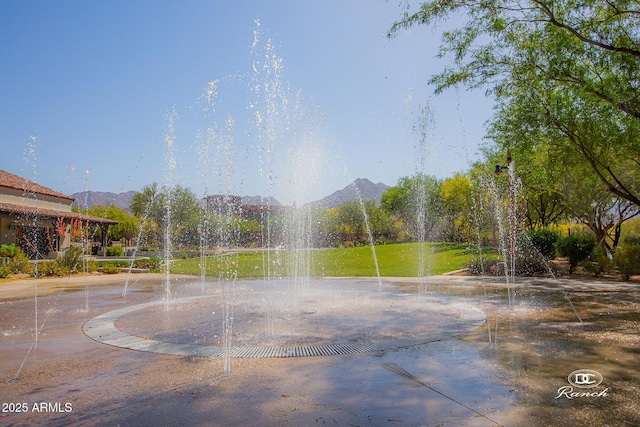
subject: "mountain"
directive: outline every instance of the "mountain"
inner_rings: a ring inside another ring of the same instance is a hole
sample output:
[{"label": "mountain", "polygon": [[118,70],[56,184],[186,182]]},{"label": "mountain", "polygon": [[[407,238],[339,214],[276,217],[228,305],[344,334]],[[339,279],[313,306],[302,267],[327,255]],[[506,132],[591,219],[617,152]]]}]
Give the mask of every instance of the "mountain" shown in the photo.
[{"label": "mountain", "polygon": [[[327,208],[333,208],[345,203],[359,200],[357,193],[353,186],[357,186],[358,190],[363,201],[372,200],[379,204],[381,195],[390,187],[382,183],[375,184],[369,180],[359,178],[341,190],[339,190],[320,200],[309,203],[309,205]],[[97,205],[107,206],[113,204],[130,212],[129,206],[136,191],[129,191],[125,193],[118,193],[91,191],[85,191],[72,194],[71,196],[75,198],[75,204],[85,208],[90,208]],[[265,198],[258,196],[243,196],[242,203],[248,205],[260,205],[283,206],[280,202],[273,197]]]},{"label": "mountain", "polygon": [[115,204],[118,207],[129,211],[130,203],[136,191],[130,191],[123,193],[100,192],[94,191],[84,191],[70,195],[76,199],[74,203],[83,208],[90,208],[99,205],[106,206],[111,204]]},{"label": "mountain", "polygon": [[380,182],[376,184],[365,178],[366,179],[357,178],[354,182],[324,198],[310,203],[310,205],[323,207],[326,208],[333,208],[345,203],[359,200],[358,194],[354,186],[356,186],[360,194],[361,199],[364,201],[372,200],[379,204],[381,195],[390,187]]},{"label": "mountain", "polygon": [[[75,204],[83,208],[90,208],[99,205],[106,206],[110,204],[114,204],[120,208],[129,211],[130,203],[136,191],[131,191],[124,193],[118,193],[91,191],[85,191],[72,194],[71,196],[75,198]],[[279,201],[272,197],[266,198],[259,196],[245,196],[241,198],[243,204],[252,205],[258,205],[263,204],[273,206],[283,206]]]}]

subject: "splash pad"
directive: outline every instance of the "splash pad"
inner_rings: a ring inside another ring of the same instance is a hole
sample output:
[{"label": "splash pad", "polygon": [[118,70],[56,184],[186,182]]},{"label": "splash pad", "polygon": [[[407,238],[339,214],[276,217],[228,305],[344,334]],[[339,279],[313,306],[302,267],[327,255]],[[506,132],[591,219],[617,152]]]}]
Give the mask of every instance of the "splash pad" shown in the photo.
[{"label": "splash pad", "polygon": [[303,289],[296,289],[295,281],[280,280],[276,284],[263,281],[244,281],[236,283],[232,306],[234,321],[233,346],[227,349],[222,342],[223,332],[219,318],[222,296],[218,283],[210,283],[211,294],[183,297],[172,301],[167,311],[163,300],[130,306],[105,313],[90,320],[83,327],[84,334],[98,342],[125,349],[184,356],[250,358],[326,356],[365,353],[409,347],[452,338],[472,331],[485,323],[486,315],[479,309],[467,303],[443,300],[441,296],[405,290],[390,286],[379,287],[377,281],[346,279],[316,279],[306,283]]}]

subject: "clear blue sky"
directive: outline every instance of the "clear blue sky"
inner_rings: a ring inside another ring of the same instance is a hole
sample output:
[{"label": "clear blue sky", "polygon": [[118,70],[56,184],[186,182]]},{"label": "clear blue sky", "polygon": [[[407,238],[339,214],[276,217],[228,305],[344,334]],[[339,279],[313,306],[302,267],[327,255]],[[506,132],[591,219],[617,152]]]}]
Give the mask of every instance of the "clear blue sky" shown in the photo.
[{"label": "clear blue sky", "polygon": [[[325,196],[359,177],[394,185],[398,179],[419,170],[444,178],[467,169],[484,137],[484,123],[491,115],[492,102],[482,92],[450,91],[436,97],[427,83],[429,76],[442,70],[446,62],[435,58],[440,39],[439,29],[421,27],[402,32],[390,41],[385,33],[403,13],[399,0],[146,1],[61,1],[1,0],[0,5],[0,134],[2,144],[0,168],[68,194],[85,190],[120,192],[139,189],[153,182],[187,185],[198,195],[224,191],[246,195],[273,195],[285,203],[301,203]],[[430,104],[434,125],[423,148],[416,147],[419,138],[412,129],[418,118],[417,109]],[[270,42],[282,68],[278,72],[264,60]],[[216,80],[217,98],[209,105],[204,93],[209,83]],[[279,83],[279,97],[264,94]],[[256,127],[255,112],[260,112],[263,121]],[[171,134],[172,148],[168,148],[166,134]],[[173,116],[173,132],[167,117]]]}]

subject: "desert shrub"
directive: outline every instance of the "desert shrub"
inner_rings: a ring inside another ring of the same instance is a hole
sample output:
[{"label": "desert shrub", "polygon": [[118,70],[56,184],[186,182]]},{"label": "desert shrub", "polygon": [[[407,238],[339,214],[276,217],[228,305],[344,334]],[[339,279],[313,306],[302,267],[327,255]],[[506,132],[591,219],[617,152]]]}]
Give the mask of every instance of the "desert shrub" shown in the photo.
[{"label": "desert shrub", "polygon": [[20,250],[11,258],[7,261],[6,265],[10,268],[13,273],[19,273],[32,274],[34,267],[27,256],[26,256],[22,250]]},{"label": "desert shrub", "polygon": [[97,272],[98,270],[98,262],[94,260],[87,260],[86,265],[86,271],[89,272]]},{"label": "desert shrub", "polygon": [[58,261],[42,261],[37,264],[37,271],[35,268],[33,273],[38,275],[36,276],[56,276],[60,277],[68,275],[71,273],[70,269],[65,266],[61,265]]},{"label": "desert shrub", "polygon": [[569,235],[559,237],[556,243],[556,248],[560,256],[566,257],[569,262],[569,274],[572,274],[577,266],[583,261],[588,258],[595,246],[595,239],[589,236],[583,235]]},{"label": "desert shrub", "polygon": [[71,272],[75,272],[79,270],[82,266],[82,248],[78,246],[73,246],[75,247],[71,247],[64,252],[63,256],[57,259],[56,262],[60,267],[65,269]]},{"label": "desert shrub", "polygon": [[555,257],[556,249],[556,243],[559,237],[557,233],[547,228],[541,228],[543,229],[529,230],[526,232],[526,236],[533,246],[535,248],[547,259],[552,259]]},{"label": "desert shrub", "polygon": [[484,274],[487,275],[499,275],[499,271],[504,271],[503,266],[503,261],[495,255],[486,255],[481,258],[480,256],[473,258],[467,265],[468,270],[471,274],[480,275]]},{"label": "desert shrub", "polygon": [[53,276],[54,274],[54,266],[55,262],[53,261],[42,261],[37,263],[37,269],[34,269],[34,274],[38,276]]},{"label": "desert shrub", "polygon": [[601,274],[605,273],[613,267],[613,261],[608,257],[604,248],[600,247],[595,247],[592,251],[588,258],[579,264],[581,265],[586,271],[592,273],[596,278]]},{"label": "desert shrub", "polygon": [[53,265],[52,269],[52,273],[51,275],[60,277],[70,275],[72,271],[67,267],[58,263],[59,262],[54,262]]},{"label": "desert shrub", "polygon": [[614,262],[623,276],[625,280],[629,280],[631,275],[640,274],[640,235],[631,235],[624,240],[622,245],[616,249],[614,256]]},{"label": "desert shrub", "polygon": [[[551,271],[546,259],[536,252],[536,256],[530,256],[519,253],[516,259],[515,268],[515,272],[517,276],[535,276],[548,275]],[[479,256],[474,258],[466,265],[470,273],[480,275],[484,272],[485,275],[498,276],[505,276],[505,262],[502,257],[495,255],[486,255],[481,260]]]},{"label": "desert shrub", "polygon": [[120,268],[117,264],[111,263],[104,263],[101,267],[101,269],[102,273],[107,274],[115,274],[121,272],[121,266]]},{"label": "desert shrub", "polygon": [[515,267],[517,276],[540,276],[553,275],[553,273],[547,259],[537,251],[522,251],[517,254]]},{"label": "desert shrub", "polygon": [[106,248],[105,252],[106,256],[123,256],[124,251],[122,246],[111,246]]},{"label": "desert shrub", "polygon": [[519,236],[518,241],[518,249],[516,255],[515,269],[518,276],[535,276],[548,275],[551,271],[549,263],[549,259],[555,257],[555,243],[557,239],[557,234],[548,230],[537,230],[525,233]]},{"label": "desert shrub", "polygon": [[2,264],[0,264],[0,278],[6,278],[12,273],[11,269],[7,266]]},{"label": "desert shrub", "polygon": [[133,267],[138,268],[145,268],[151,270],[158,270],[160,267],[161,263],[161,259],[158,257],[151,257],[149,258],[141,259],[134,261]]}]

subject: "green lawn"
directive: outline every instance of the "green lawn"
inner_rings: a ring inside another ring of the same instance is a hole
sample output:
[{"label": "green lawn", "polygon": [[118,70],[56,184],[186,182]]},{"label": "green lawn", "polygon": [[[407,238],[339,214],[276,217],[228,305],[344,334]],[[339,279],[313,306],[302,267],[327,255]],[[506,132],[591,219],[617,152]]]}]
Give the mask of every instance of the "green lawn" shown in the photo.
[{"label": "green lawn", "polygon": [[[307,271],[311,276],[319,277],[326,276],[347,276],[370,277],[377,276],[371,247],[363,246],[352,248],[311,250],[300,253],[285,251],[261,251],[237,253],[208,258],[206,262],[206,275],[212,277],[224,277],[237,272],[237,278],[265,278],[268,270],[271,277],[293,276],[297,273],[304,276]],[[405,243],[375,246],[381,276],[396,277],[414,277],[419,275],[419,266],[422,250],[425,275],[437,275],[467,267],[469,261],[477,256],[477,248],[466,245],[447,243]],[[173,261],[171,273],[200,275],[200,258]]]}]

